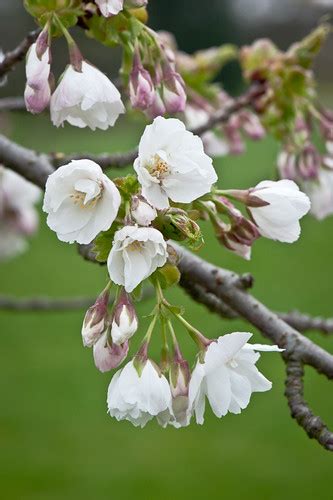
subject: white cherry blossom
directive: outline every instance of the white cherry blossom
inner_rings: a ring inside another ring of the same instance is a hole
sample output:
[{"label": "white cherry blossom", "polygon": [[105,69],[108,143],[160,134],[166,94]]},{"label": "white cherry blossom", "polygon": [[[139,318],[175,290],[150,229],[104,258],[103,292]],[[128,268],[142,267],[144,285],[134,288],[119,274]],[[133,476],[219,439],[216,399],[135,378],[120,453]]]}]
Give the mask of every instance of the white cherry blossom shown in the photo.
[{"label": "white cherry blossom", "polygon": [[207,349],[203,363],[198,362],[192,374],[189,387],[189,405],[190,413],[195,412],[197,424],[204,424],[205,398],[207,397],[214,414],[218,417],[224,416],[229,412],[237,414],[247,407],[253,392],[263,392],[271,389],[272,383],[262,375],[255,365],[261,355],[254,351],[282,351],[276,346],[272,346],[246,343],[253,334],[244,332],[235,332],[218,338],[216,342],[212,342]]},{"label": "white cherry blossom", "polygon": [[114,184],[103,172],[99,165],[92,161],[84,159],[85,160],[74,160],[58,169],[49,176],[46,185],[43,209],[48,214],[47,223],[52,230],[56,232],[59,240],[71,243],[75,241],[82,244],[88,244],[102,231],[109,229],[117,215],[121,200],[119,192]]},{"label": "white cherry blossom", "polygon": [[156,229],[149,227],[126,226],[116,232],[112,248],[108,258],[107,264],[110,278],[114,283],[124,286],[127,292],[132,292],[142,281],[150,276],[157,268],[162,266],[166,263],[167,257],[167,246],[162,234]]},{"label": "white cherry blossom", "polygon": [[132,361],[114,375],[109,386],[107,400],[109,414],[118,420],[129,420],[133,425],[144,427],[152,418],[157,417],[168,409],[171,404],[171,392],[169,384],[166,378],[158,372],[158,370],[150,360],[146,360],[140,377]]},{"label": "white cherry blossom", "polygon": [[75,70],[70,64],[65,71],[51,99],[50,105],[51,119],[54,125],[58,127],[66,121],[72,125],[82,128],[87,126],[94,130],[97,128],[105,130],[109,127],[114,125],[119,115],[126,112],[119,92],[112,82],[108,79],[106,75],[93,66],[83,60],[81,72]]},{"label": "white cherry blossom", "polygon": [[211,160],[205,153],[201,139],[185,129],[185,125],[178,119],[167,119],[157,116],[151,125],[147,126],[140,140],[138,157],[135,161],[134,166],[140,183],[142,187],[142,194],[153,207],[160,209],[169,208],[169,199],[175,202],[184,203],[189,203],[210,191],[213,183],[218,179]]},{"label": "white cherry blossom", "polygon": [[309,199],[299,188],[295,182],[286,179],[278,181],[262,181],[254,188],[250,190],[250,200],[252,195],[257,198],[268,204],[261,206],[248,206],[251,214],[262,235],[271,239],[289,243],[295,242],[299,238],[301,229],[299,221],[310,209],[311,204]]}]

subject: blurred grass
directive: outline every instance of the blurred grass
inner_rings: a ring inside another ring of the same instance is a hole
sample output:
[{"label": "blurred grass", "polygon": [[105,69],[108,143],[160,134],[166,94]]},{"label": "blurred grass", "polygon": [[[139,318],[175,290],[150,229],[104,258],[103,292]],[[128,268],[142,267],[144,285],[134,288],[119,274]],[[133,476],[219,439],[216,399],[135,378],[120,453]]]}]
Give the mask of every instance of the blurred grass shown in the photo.
[{"label": "blurred grass", "polygon": [[[93,365],[91,351],[82,347],[80,333],[83,312],[14,314],[2,312],[0,316],[1,347],[0,472],[1,497],[7,500],[124,499],[152,500],[218,498],[265,500],[331,498],[331,456],[308,438],[291,419],[283,393],[284,365],[279,356],[267,353],[260,362],[261,369],[274,383],[270,393],[254,395],[250,405],[240,416],[229,415],[220,421],[208,412],[203,428],[194,424],[184,430],[161,429],[153,422],[141,431],[126,423],[118,423],[106,414],[105,400],[110,374],[99,374]],[[251,271],[256,279],[254,294],[277,311],[297,308],[314,314],[333,315],[332,298],[332,243],[333,217],[319,224],[307,216],[300,241],[291,246],[263,240],[255,244],[252,261],[247,264],[217,245],[207,227],[207,244],[202,254],[214,263],[240,271]],[[0,267],[0,292],[21,295],[45,294],[54,296],[95,295],[106,282],[106,269],[81,261],[74,246],[62,244],[46,226],[42,214],[40,233],[32,240],[30,252]],[[92,151],[121,150],[136,145],[140,132],[138,124],[130,127],[124,123],[110,132],[95,133],[69,128],[54,130],[45,116],[38,119],[17,113],[11,123],[11,136],[24,145],[45,151]],[[249,145],[248,154],[242,157],[223,159],[216,163],[220,176],[220,184],[227,187],[247,187],[272,176],[277,145],[267,142]],[[181,290],[168,291],[169,300],[184,304],[189,318],[209,336],[214,337],[224,332],[253,328],[241,322],[224,321],[206,312],[204,308],[189,301]],[[317,411],[332,425],[333,385],[308,369],[306,381],[306,396]],[[312,338],[332,351],[332,340],[313,333]],[[147,302],[139,306],[140,314],[148,314],[153,302]],[[194,353],[184,334],[181,338],[185,353]],[[147,323],[143,320],[140,335]],[[257,333],[255,341],[263,341]]]}]

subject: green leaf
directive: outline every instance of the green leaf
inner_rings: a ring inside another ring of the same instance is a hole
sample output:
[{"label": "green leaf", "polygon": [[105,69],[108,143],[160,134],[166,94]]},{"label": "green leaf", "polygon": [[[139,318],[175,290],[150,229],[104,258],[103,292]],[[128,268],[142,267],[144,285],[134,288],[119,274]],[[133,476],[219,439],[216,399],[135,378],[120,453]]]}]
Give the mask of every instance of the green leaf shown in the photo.
[{"label": "green leaf", "polygon": [[109,230],[102,232],[95,238],[94,243],[93,251],[96,255],[96,260],[99,262],[106,262],[112,247],[114,237],[115,233],[118,229],[118,224],[113,224]]},{"label": "green leaf", "polygon": [[[52,13],[56,13],[64,26],[68,28],[77,24],[78,17],[84,13],[81,7],[81,0],[24,0],[24,5],[27,11],[34,17],[35,17],[40,25],[44,26]],[[61,32],[57,24],[53,23],[51,28],[52,36],[61,36]]]},{"label": "green leaf", "polygon": [[152,279],[157,279],[163,289],[167,288],[174,285],[178,283],[180,279],[180,273],[177,267],[176,266],[169,263],[167,263],[162,267],[157,269],[153,275],[152,274]]}]

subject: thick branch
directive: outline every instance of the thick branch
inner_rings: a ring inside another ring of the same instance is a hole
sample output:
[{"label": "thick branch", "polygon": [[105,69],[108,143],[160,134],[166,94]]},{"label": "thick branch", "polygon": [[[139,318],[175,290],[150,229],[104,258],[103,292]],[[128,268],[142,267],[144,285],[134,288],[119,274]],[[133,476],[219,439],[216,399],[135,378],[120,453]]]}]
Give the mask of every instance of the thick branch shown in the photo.
[{"label": "thick branch", "polygon": [[33,183],[44,189],[47,178],[54,170],[46,154],[39,154],[29,149],[23,147],[10,140],[4,136],[0,134],[0,163],[9,168],[10,168]]},{"label": "thick branch", "polygon": [[[179,283],[194,300],[206,306],[210,311],[218,314],[222,317],[230,319],[236,319],[240,317],[233,309],[213,294],[206,291],[204,287],[187,279],[183,275]],[[281,312],[276,312],[278,317],[300,332],[304,333],[310,330],[316,330],[328,335],[333,333],[333,318],[313,317],[295,310],[287,313]]]},{"label": "thick branch", "polygon": [[286,350],[287,355],[296,353],[299,359],[317,369],[318,372],[323,373],[329,378],[333,378],[333,356],[294,329],[247,292],[240,285],[239,277],[235,273],[213,266],[202,259],[192,254],[178,245],[173,243],[174,247],[180,256],[180,260],[178,265],[184,279],[200,285],[208,292],[220,299],[243,318],[256,327],[273,342]]},{"label": "thick branch", "polygon": [[16,64],[24,59],[30,47],[36,40],[40,32],[40,28],[29,33],[16,48],[10,51],[5,54],[4,58],[0,64],[0,78],[10,71]]}]

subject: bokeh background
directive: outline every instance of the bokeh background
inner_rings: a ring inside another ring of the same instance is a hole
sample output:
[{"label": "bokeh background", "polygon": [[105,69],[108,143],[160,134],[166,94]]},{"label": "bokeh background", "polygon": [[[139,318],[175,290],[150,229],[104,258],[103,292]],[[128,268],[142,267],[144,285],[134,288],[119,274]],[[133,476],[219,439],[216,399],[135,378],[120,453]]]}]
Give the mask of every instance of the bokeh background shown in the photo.
[{"label": "bokeh background", "polygon": [[[116,499],[161,500],[215,498],[266,500],[332,498],[332,456],[310,440],[291,418],[284,395],[284,363],[278,355],[267,353],[260,362],[260,368],[274,383],[270,393],[255,394],[248,408],[239,416],[230,415],[218,421],[208,410],[204,427],[194,425],[182,430],[162,429],[152,422],[144,429],[135,429],[128,422],[118,423],[107,415],[105,401],[110,374],[99,374],[93,364],[91,351],[82,347],[80,332],[84,311],[60,313],[20,313],[0,312],[0,496],[7,500]],[[181,48],[189,52],[223,42],[247,43],[258,37],[267,36],[283,47],[307,33],[323,15],[332,11],[332,1],[252,0],[210,1],[194,0],[150,0],[150,23],[154,28],[171,30],[176,34]],[[241,272],[252,272],[255,277],[254,294],[274,310],[296,309],[332,317],[332,270],[333,217],[319,223],[309,216],[303,221],[302,238],[292,246],[263,240],[256,243],[251,263],[244,262],[218,245],[207,227],[204,257],[217,264]],[[0,266],[0,292],[17,296],[48,295],[56,297],[78,295],[95,296],[106,283],[106,269],[81,261],[74,246],[60,243],[45,224],[45,217],[41,214],[40,232],[32,239],[29,253]],[[17,112],[0,116],[0,126],[3,132],[23,145],[42,151],[88,151],[95,152],[124,150],[136,144],[142,130],[142,124],[122,121],[111,131],[94,133],[69,127],[59,130],[52,127],[48,116],[33,117]],[[268,139],[262,142],[248,144],[247,154],[241,157],[228,157],[215,162],[222,187],[248,187],[265,178],[273,178],[278,145]],[[209,314],[204,308],[189,301],[182,290],[168,291],[169,300],[185,305],[189,317],[208,336],[214,337],[226,332],[251,329],[260,343],[263,339],[253,328],[240,321],[228,322]],[[5,50],[13,46],[33,24],[19,1],[0,0],[0,43]],[[333,425],[333,385],[307,368],[306,375],[306,398],[328,423]],[[115,74],[120,55],[86,40],[80,31],[75,34],[86,56],[110,75]],[[333,103],[332,40],[316,64],[322,99],[327,103]],[[9,76],[9,85],[1,91],[1,95],[22,95],[24,70],[23,66]],[[237,67],[230,66],[222,76],[229,91],[237,93],[239,84]],[[68,56],[62,41],[56,43],[55,62],[60,71]],[[312,339],[333,352],[333,340],[314,332],[310,334]],[[193,350],[184,332],[182,343],[185,352],[193,356]],[[140,315],[148,314],[153,304],[148,301],[139,306]],[[138,336],[144,334],[146,323],[144,318]],[[157,354],[157,341],[151,352]]]}]

